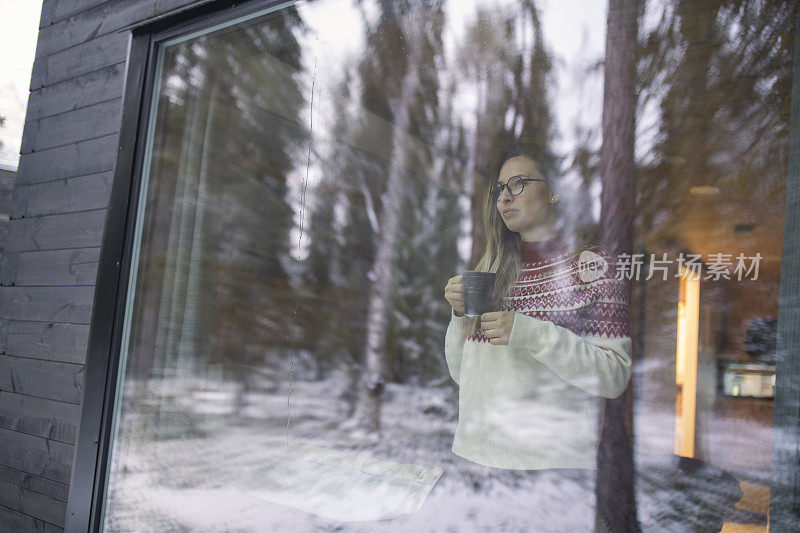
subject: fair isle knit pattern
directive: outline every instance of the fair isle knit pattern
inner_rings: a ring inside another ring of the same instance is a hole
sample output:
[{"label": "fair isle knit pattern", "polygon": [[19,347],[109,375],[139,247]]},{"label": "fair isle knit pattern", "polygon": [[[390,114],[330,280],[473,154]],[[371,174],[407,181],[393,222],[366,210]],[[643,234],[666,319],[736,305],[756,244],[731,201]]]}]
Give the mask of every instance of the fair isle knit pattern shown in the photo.
[{"label": "fair isle knit pattern", "polygon": [[[630,337],[629,301],[626,283],[616,279],[616,267],[614,257],[604,245],[596,244],[582,248],[603,258],[608,265],[608,270],[600,279],[587,283],[580,278],[580,251],[569,251],[564,248],[565,244],[559,236],[539,243],[522,243],[522,269],[516,285],[504,302],[501,310],[522,313],[537,319],[549,321],[580,335],[615,337]],[[468,339],[477,342],[490,342],[486,336],[479,332]]]},{"label": "fair isle knit pattern", "polygon": [[[494,345],[481,333],[469,336],[471,319],[452,314],[445,338],[445,357],[451,376],[459,386],[459,417],[452,448],[454,453],[479,464],[508,469],[579,468],[594,469],[605,398],[615,398],[624,392],[631,374],[631,347],[627,284],[617,279],[614,261],[608,249],[598,244],[573,251],[559,236],[539,242],[522,242],[522,269],[516,284],[504,301],[501,310],[514,313],[514,320],[507,345]],[[606,267],[591,275],[581,274],[581,258],[593,258]]]}]

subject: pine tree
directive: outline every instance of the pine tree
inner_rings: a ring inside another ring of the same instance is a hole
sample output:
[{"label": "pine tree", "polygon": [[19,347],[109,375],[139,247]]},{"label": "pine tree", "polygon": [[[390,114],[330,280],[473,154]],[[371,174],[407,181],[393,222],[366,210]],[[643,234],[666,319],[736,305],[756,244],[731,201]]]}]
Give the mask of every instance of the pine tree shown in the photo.
[{"label": "pine tree", "polygon": [[532,0],[519,0],[515,8],[505,12],[479,8],[475,19],[467,28],[464,40],[459,46],[458,69],[465,74],[460,83],[473,86],[478,95],[471,159],[474,171],[471,185],[473,242],[470,264],[476,265],[485,247],[482,213],[483,199],[481,195],[486,179],[491,178],[494,164],[506,146],[518,140],[538,146],[537,161],[542,172],[557,181],[560,177],[561,160],[552,149],[554,126],[547,83],[552,67],[551,56],[545,45],[545,41],[537,7]]}]

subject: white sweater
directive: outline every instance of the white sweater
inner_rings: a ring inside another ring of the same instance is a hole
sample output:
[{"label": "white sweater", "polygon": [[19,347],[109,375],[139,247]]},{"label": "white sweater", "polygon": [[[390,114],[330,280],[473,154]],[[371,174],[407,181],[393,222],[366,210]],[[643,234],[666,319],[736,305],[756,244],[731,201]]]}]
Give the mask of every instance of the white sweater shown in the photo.
[{"label": "white sweater", "polygon": [[598,278],[588,280],[579,274],[580,253],[568,251],[560,237],[536,243],[522,243],[523,268],[514,290],[505,300],[502,310],[514,312],[515,316],[508,345],[491,345],[482,333],[469,337],[469,327],[473,319],[452,314],[445,340],[446,362],[452,377],[459,386],[459,419],[452,448],[454,453],[479,464],[508,469],[579,468],[594,469],[605,398],[616,398],[624,392],[631,374],[631,344],[626,283],[615,278],[614,260],[606,248],[599,244],[588,249],[607,262],[609,269]]}]

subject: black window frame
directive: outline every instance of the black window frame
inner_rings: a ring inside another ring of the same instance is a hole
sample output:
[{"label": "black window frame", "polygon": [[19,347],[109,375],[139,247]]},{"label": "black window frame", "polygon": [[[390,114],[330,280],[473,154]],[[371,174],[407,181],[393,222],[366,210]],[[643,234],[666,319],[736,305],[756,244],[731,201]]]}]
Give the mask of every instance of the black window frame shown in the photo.
[{"label": "black window frame", "polygon": [[297,4],[297,0],[201,0],[151,19],[119,29],[129,35],[129,45],[117,157],[109,203],[105,221],[96,281],[90,330],[84,370],[84,392],[71,472],[65,527],[66,532],[100,531],[102,527],[102,508],[104,499],[121,351],[121,344],[131,268],[134,234],[144,162],[144,154],[159,51],[164,42],[180,36],[197,32],[266,10],[276,11]]}]

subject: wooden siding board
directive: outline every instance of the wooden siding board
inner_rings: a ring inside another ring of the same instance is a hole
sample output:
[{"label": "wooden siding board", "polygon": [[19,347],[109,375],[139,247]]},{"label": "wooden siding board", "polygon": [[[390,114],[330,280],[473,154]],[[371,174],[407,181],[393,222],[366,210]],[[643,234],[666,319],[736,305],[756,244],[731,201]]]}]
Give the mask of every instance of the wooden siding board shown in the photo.
[{"label": "wooden siding board", "polygon": [[80,409],[79,405],[14,393],[7,391],[0,391],[0,427],[69,444],[75,444],[77,426],[80,416]]},{"label": "wooden siding board", "polygon": [[42,11],[40,17],[39,29],[54,23],[56,19],[55,17],[59,4],[64,4],[65,2],[58,0],[42,0]]},{"label": "wooden siding board", "polygon": [[51,497],[61,502],[67,502],[69,489],[68,485],[49,480],[24,472],[4,466],[0,465],[0,482],[9,482],[17,479],[18,487]]},{"label": "wooden siding board", "polygon": [[38,184],[18,187],[15,194],[11,216],[17,218],[24,214],[28,218],[46,215],[61,214],[104,208],[108,206],[113,178],[113,171],[48,182]]},{"label": "wooden siding board", "polygon": [[[152,8],[148,9],[147,3],[141,2],[109,3],[104,3],[92,8],[78,13],[56,23],[42,28],[39,33],[39,43],[37,47],[35,57],[48,56],[104,36],[113,32],[136,20],[137,12],[152,12]],[[149,18],[145,15],[142,19]]]},{"label": "wooden siding board", "polygon": [[[56,23],[42,28],[39,33],[39,40],[34,57],[48,56],[95,39],[110,32],[100,30],[105,27],[109,27],[109,23],[103,23],[104,19],[111,18],[112,22],[130,9],[130,3],[113,5],[108,3],[104,3],[88,10],[80,12],[68,18]],[[120,24],[117,28],[124,26]]]},{"label": "wooden siding board", "polygon": [[[9,231],[8,224],[8,220],[2,220],[0,223],[0,251],[3,251],[5,248]],[[2,260],[2,256],[0,253],[0,261]]]},{"label": "wooden siding board", "polygon": [[66,503],[50,496],[20,487],[17,483],[21,481],[20,477],[26,475],[20,471],[17,475],[4,476],[3,470],[9,471],[9,469],[0,469],[0,500],[6,506],[22,513],[42,519],[60,527],[64,526],[66,514]]},{"label": "wooden siding board", "polygon": [[[0,169],[0,251],[4,251],[7,238],[9,217],[13,209],[12,205],[16,180],[16,172]],[[0,254],[0,265],[2,264],[2,254]],[[0,276],[0,284],[2,280]],[[0,266],[0,271],[3,268]]]},{"label": "wooden siding board", "polygon": [[79,324],[90,324],[94,292],[94,286],[56,286],[52,287],[0,287],[0,311],[6,315],[0,318],[12,320],[18,320],[64,322]]},{"label": "wooden siding board", "polygon": [[38,533],[46,533],[63,532],[63,528],[48,523],[44,521],[19,512],[4,506],[0,502],[0,531],[8,532],[21,533],[33,532]]},{"label": "wooden siding board", "polygon": [[47,56],[82,44],[92,39],[96,39],[115,32],[126,26],[137,23],[187,5],[193,3],[183,0],[141,0],[134,2],[112,2],[98,3],[93,7],[79,11],[73,11],[72,15],[58,19],[55,23],[47,25],[40,30],[40,42],[36,50],[36,57]]},{"label": "wooden siding board", "polygon": [[21,151],[26,152],[57,147],[81,141],[86,139],[100,137],[112,134],[119,131],[122,108],[122,98],[104,102],[43,119],[26,122],[24,126],[23,138]]},{"label": "wooden siding board", "polygon": [[70,471],[74,446],[38,437],[0,428],[0,442],[5,443],[0,449],[0,464],[50,480],[65,484],[69,484]]},{"label": "wooden siding board", "polygon": [[3,169],[0,169],[0,187],[4,190],[10,190],[14,187],[16,180],[16,172]]},{"label": "wooden siding board", "polygon": [[4,391],[41,398],[76,404],[81,403],[83,388],[83,378],[84,366],[69,363],[53,362],[5,355],[0,357],[0,391]]},{"label": "wooden siding board", "polygon": [[90,325],[47,322],[34,322],[10,320],[5,322],[8,330],[6,345],[3,349],[8,354],[21,357],[36,358],[84,365],[90,330]]},{"label": "wooden siding board", "polygon": [[126,63],[121,62],[32,91],[29,96],[26,121],[37,120],[86,107],[98,103],[122,97]]},{"label": "wooden siding board", "polygon": [[76,14],[110,1],[114,3],[114,0],[71,0],[67,1],[61,0],[44,0],[42,22],[40,25],[40,29],[65,19]]},{"label": "wooden siding board", "polygon": [[99,260],[100,248],[82,248],[78,249],[20,253],[15,279],[15,286],[91,285],[95,284]]},{"label": "wooden siding board", "polygon": [[34,60],[30,90],[35,90],[121,62],[126,62],[129,36],[126,32],[114,32],[109,34],[93,39],[77,46],[60,51],[50,55],[39,57]]},{"label": "wooden siding board", "polygon": [[17,185],[28,185],[72,177],[99,173],[114,170],[120,135],[116,132],[111,135],[79,142],[48,150],[37,150],[32,153],[23,153],[20,160]]},{"label": "wooden siding board", "polygon": [[5,355],[7,352],[7,344],[8,335],[10,328],[10,322],[12,321],[0,319],[0,355]]},{"label": "wooden siding board", "polygon": [[7,244],[7,250],[21,252],[87,247],[97,247],[101,245],[102,233],[106,215],[106,208],[83,212],[10,220],[9,225],[9,234]]},{"label": "wooden siding board", "polygon": [[29,86],[29,92],[44,87],[47,74],[47,65],[50,60],[46,56],[41,58],[35,58],[32,67],[31,80]]},{"label": "wooden siding board", "polygon": [[[15,282],[18,271],[18,267],[19,253],[14,251],[4,250],[0,256],[0,286],[12,286]],[[4,249],[7,239],[8,223],[3,224],[5,233],[2,240],[3,247]],[[0,310],[0,316],[2,313]]]},{"label": "wooden siding board", "polygon": [[[0,253],[5,249],[5,245],[7,240],[8,232],[9,232],[8,225],[9,221],[4,218],[0,218]],[[2,254],[0,254],[0,261],[2,261]]]},{"label": "wooden siding board", "polygon": [[[127,50],[128,32],[118,32],[122,28],[191,4],[183,0],[140,0],[136,2],[97,2],[95,7],[78,11],[68,17],[50,21],[41,27],[37,44],[30,90],[34,90],[49,85],[66,78],[112,64],[125,59]],[[110,58],[120,58],[98,66],[97,61],[104,61],[103,54],[104,47],[97,47],[98,42],[110,43],[113,48],[106,50]],[[86,65],[94,65],[94,68],[85,69]],[[48,9],[48,20],[53,9]],[[119,54],[121,42],[125,45]]]},{"label": "wooden siding board", "polygon": [[[114,0],[72,0],[68,1],[58,0],[44,0],[44,8],[39,28],[42,29],[53,24],[57,23],[82,12],[96,7],[106,3],[114,3]],[[188,6],[194,3],[200,4],[209,1],[205,0],[188,1],[186,0],[138,0],[142,5],[146,6],[150,5],[153,7],[147,12],[153,12],[147,18],[161,14],[183,6]]]}]

